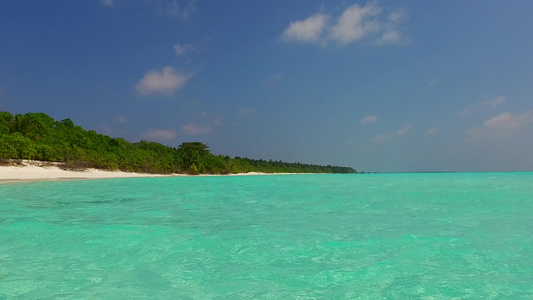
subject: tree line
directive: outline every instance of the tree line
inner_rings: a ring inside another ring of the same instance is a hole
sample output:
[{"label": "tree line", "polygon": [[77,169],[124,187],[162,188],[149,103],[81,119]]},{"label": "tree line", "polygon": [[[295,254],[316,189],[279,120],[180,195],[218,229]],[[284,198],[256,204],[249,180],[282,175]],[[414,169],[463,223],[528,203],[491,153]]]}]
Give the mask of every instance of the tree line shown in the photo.
[{"label": "tree line", "polygon": [[0,162],[16,159],[38,160],[53,162],[61,162],[62,167],[69,169],[82,169],[91,168],[132,172],[167,174],[176,173],[199,174],[224,174],[254,172],[277,173],[357,173],[352,167],[327,166],[260,160],[212,154],[207,145],[199,142],[189,142],[183,143],[177,148],[166,146],[156,142],[142,140],[138,142],[131,143],[122,138],[114,138],[100,134],[92,130],[85,130],[70,119],[57,121],[44,113],[13,114],[0,111]]}]

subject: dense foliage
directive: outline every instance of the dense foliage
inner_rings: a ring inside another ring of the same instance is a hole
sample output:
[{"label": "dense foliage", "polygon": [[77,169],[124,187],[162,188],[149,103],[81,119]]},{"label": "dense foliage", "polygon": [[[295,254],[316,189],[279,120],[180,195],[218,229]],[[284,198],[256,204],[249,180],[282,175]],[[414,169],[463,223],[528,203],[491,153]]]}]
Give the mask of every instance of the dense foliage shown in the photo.
[{"label": "dense foliage", "polygon": [[131,143],[121,138],[112,138],[77,126],[69,119],[58,121],[43,113],[28,113],[24,115],[19,114],[14,116],[10,113],[0,111],[0,160],[15,159],[28,159],[57,162],[64,162],[63,167],[80,169],[91,168],[136,172],[157,173],[224,174],[244,172],[289,173],[355,173],[355,169],[347,167],[323,166],[275,161],[256,160],[245,158],[224,156],[212,154],[206,145],[199,142],[182,143],[178,148],[169,147],[155,142],[143,141]]}]

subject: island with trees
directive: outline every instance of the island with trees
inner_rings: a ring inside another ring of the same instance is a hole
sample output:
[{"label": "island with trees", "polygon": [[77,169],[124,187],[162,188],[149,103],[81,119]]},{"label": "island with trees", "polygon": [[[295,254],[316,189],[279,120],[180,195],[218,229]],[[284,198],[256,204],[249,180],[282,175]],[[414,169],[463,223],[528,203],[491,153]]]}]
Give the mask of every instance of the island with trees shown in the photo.
[{"label": "island with trees", "polygon": [[92,130],[85,130],[69,119],[58,121],[44,113],[13,114],[0,111],[0,163],[10,161],[23,159],[53,162],[60,162],[63,168],[80,170],[90,168],[131,172],[166,174],[178,173],[191,174],[224,174],[253,172],[276,173],[357,173],[352,167],[327,166],[266,160],[261,160],[212,154],[207,145],[200,142],[186,142],[175,148],[151,141],[129,142],[122,138],[114,138],[100,134]]}]

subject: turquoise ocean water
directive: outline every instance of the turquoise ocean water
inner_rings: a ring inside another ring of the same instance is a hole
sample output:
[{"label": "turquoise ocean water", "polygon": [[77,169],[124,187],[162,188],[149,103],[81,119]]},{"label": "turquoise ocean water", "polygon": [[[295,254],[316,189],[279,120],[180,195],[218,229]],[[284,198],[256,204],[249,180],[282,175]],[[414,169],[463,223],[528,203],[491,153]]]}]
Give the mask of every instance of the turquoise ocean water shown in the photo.
[{"label": "turquoise ocean water", "polygon": [[532,299],[533,292],[533,173],[450,173],[438,174],[292,175],[114,179],[0,184],[0,299],[451,299]]}]

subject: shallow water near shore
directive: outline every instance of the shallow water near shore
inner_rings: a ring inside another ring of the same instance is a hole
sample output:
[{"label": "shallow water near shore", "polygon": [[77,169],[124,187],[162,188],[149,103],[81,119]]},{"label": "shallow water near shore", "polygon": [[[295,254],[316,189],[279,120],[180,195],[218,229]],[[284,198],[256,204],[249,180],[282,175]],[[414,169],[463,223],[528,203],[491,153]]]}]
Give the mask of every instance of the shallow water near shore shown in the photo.
[{"label": "shallow water near shore", "polygon": [[516,299],[533,297],[533,265],[533,173],[447,173],[439,174],[278,175],[270,176],[139,178],[0,184],[0,299],[221,299],[310,299],[402,299],[432,297],[436,299]]}]

